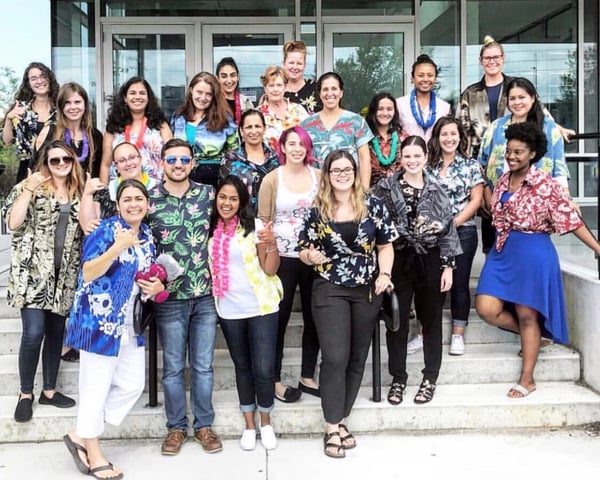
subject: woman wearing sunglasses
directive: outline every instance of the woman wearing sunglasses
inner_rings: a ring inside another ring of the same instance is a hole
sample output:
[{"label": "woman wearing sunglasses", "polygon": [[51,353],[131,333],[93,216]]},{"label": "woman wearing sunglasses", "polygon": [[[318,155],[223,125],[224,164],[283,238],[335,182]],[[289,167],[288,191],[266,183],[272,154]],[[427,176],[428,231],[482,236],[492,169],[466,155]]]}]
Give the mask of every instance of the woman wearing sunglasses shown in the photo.
[{"label": "woman wearing sunglasses", "polygon": [[9,306],[20,309],[23,329],[19,353],[20,394],[14,416],[16,422],[27,422],[32,418],[34,397],[33,388],[42,345],[43,386],[39,399],[40,404],[66,408],[74,406],[76,401],[55,390],[63,340],[65,317],[70,308],[76,284],[80,258],[81,232],[78,225],[78,215],[83,185],[81,170],[75,154],[62,140],[51,141],[42,151],[36,171],[14,187],[7,198],[2,214],[12,234],[11,259],[7,298]]}]

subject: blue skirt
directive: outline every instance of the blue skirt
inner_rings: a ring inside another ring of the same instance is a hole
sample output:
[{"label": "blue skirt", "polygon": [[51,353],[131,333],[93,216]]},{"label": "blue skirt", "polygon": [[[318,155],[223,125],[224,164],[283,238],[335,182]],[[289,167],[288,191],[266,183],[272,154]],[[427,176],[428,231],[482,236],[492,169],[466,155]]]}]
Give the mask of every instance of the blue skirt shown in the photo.
[{"label": "blue skirt", "polygon": [[498,298],[509,304],[508,309],[514,308],[514,304],[526,306],[539,312],[542,335],[547,338],[552,338],[555,342],[564,344],[568,343],[567,317],[560,266],[557,252],[548,234],[542,233],[529,234],[511,230],[502,251],[498,253],[494,245],[487,257],[481,273],[476,293]]}]

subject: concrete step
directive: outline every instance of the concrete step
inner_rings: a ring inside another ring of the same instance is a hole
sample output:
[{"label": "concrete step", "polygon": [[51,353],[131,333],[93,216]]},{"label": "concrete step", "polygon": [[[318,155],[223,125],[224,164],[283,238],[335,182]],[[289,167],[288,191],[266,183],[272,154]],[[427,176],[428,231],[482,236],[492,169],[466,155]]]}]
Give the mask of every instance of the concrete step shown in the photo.
[{"label": "concrete step", "polygon": [[[518,378],[521,367],[521,360],[517,353],[519,349],[519,344],[475,344],[467,346],[467,354],[458,357],[448,355],[448,346],[444,347],[442,366],[438,384],[450,384],[499,383],[512,382]],[[537,381],[578,381],[580,377],[580,357],[576,351],[560,345],[553,345],[542,350],[536,366],[535,377]],[[223,349],[216,349],[214,361],[214,390],[231,390],[235,388],[235,373],[228,351]],[[0,356],[0,384],[5,392],[19,392],[18,354],[7,354]],[[283,359],[282,378],[284,383],[296,386],[299,377],[301,362],[301,348],[287,348]],[[77,392],[78,378],[78,364],[61,362],[57,388],[64,393],[73,394]],[[422,351],[413,355],[408,356],[407,369],[409,376],[409,385],[418,385],[422,379],[421,371],[424,367]],[[387,352],[385,346],[381,346],[381,358],[382,383],[386,385],[392,382],[387,370]],[[369,355],[362,385],[367,386],[372,385],[372,363]],[[42,383],[42,371],[40,363],[36,377],[36,394]],[[160,380],[162,373],[162,355],[159,351],[158,362],[159,389],[161,389]]]},{"label": "concrete step", "polygon": [[[505,396],[511,384],[505,383],[455,385],[439,385],[432,403],[419,406],[411,401],[418,388],[412,386],[407,389],[404,403],[393,407],[385,401],[375,403],[371,401],[371,389],[362,388],[348,423],[355,433],[381,433],[399,431],[418,431],[471,430],[527,428],[545,428],[581,425],[597,421],[600,416],[600,396],[585,387],[572,382],[539,382],[535,393],[524,399],[510,399]],[[16,402],[16,395],[0,396],[0,429],[3,433],[0,442],[33,442],[58,440],[75,425],[77,408],[62,410],[35,403],[33,420],[25,424],[18,424],[12,419]],[[272,416],[274,428],[282,436],[322,434],[324,426],[319,399],[305,394],[298,403],[290,404],[276,403]],[[108,426],[103,438],[159,438],[165,435],[165,420],[162,407],[146,408],[147,398],[144,394],[120,427]],[[235,390],[215,392],[213,401],[216,409],[215,430],[225,438],[237,438],[244,427]]]}]

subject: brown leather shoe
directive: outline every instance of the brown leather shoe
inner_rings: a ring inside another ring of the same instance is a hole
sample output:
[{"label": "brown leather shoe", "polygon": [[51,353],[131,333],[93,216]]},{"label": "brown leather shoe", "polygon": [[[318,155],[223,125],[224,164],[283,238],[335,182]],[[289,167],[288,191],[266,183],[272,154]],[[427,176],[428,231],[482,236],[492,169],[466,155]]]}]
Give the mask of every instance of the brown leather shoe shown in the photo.
[{"label": "brown leather shoe", "polygon": [[164,455],[174,455],[178,454],[183,444],[187,439],[187,433],[181,430],[173,429],[169,430],[162,444],[161,449],[161,453]]},{"label": "brown leather shoe", "polygon": [[213,430],[211,427],[204,427],[196,430],[194,436],[197,442],[199,442],[207,453],[214,453],[218,452],[222,450],[222,443],[219,437]]}]

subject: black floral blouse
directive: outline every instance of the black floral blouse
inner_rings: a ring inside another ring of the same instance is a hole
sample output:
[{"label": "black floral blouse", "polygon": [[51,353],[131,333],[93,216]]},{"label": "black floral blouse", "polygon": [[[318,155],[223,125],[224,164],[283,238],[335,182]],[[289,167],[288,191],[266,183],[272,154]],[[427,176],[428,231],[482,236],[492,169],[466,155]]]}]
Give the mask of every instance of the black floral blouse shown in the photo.
[{"label": "black floral blouse", "polygon": [[325,223],[315,206],[309,210],[304,221],[304,227],[299,236],[297,250],[308,248],[312,244],[326,255],[330,261],[313,267],[316,273],[329,282],[346,287],[354,287],[372,284],[377,268],[376,245],[382,245],[393,242],[398,236],[390,216],[384,204],[376,197],[367,194],[365,199],[368,212],[366,217],[358,223],[357,235],[350,246],[344,241],[338,223],[330,221]]}]

